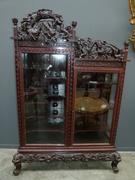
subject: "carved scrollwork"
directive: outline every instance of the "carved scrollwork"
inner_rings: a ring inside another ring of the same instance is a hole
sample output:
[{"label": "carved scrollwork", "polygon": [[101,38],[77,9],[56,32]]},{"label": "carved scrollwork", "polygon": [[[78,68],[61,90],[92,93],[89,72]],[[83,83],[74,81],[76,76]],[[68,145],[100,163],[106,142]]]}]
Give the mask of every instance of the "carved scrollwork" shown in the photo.
[{"label": "carved scrollwork", "polygon": [[96,160],[113,161],[117,160],[119,162],[121,161],[121,157],[120,156],[117,152],[109,153],[97,152],[99,153],[77,153],[69,154],[71,153],[63,154],[52,153],[46,154],[31,154],[25,153],[27,154],[22,154],[18,153],[14,155],[13,160],[12,162],[16,164],[16,163],[20,162],[24,163],[22,162],[43,162],[60,161],[83,161]]},{"label": "carved scrollwork", "polygon": [[[62,43],[67,44],[62,42],[72,42],[73,47],[75,51],[75,56],[76,58],[85,59],[89,59],[89,61],[102,60],[112,61],[113,60],[120,61],[124,61],[125,59],[125,50],[121,49],[118,48],[113,45],[108,43],[106,41],[94,40],[90,39],[92,38],[82,39],[77,39],[76,35],[75,34],[75,29],[77,25],[77,22],[73,21],[72,20],[72,24],[68,26],[64,26],[64,21],[62,16],[58,14],[53,13],[52,10],[46,9],[39,9],[39,10],[30,14],[29,14],[24,18],[23,19],[19,25],[18,23],[18,19],[14,18],[13,20],[14,28],[15,26],[14,37],[15,39],[19,40],[19,44],[20,43],[28,41],[31,42],[33,47],[35,42],[38,43],[43,44],[43,46],[45,46],[57,44],[57,45]],[[28,44],[27,42],[25,45]],[[126,44],[125,49],[127,46]]]},{"label": "carved scrollwork", "polygon": [[124,51],[116,47],[111,44],[109,44],[105,41],[95,40],[95,41],[90,38],[85,39],[87,40],[83,39],[78,39],[75,44],[75,56],[78,58],[82,59],[82,58],[94,60],[100,59],[105,60],[110,60],[114,59],[116,60],[120,60],[120,61],[124,59]]},{"label": "carved scrollwork", "polygon": [[61,161],[81,161],[86,162],[90,160],[97,160],[110,161],[112,162],[111,165],[114,172],[116,173],[118,172],[118,168],[117,166],[121,159],[120,155],[116,152],[93,152],[89,153],[64,153],[66,154],[61,153],[57,154],[58,153],[40,153],[42,154],[34,153],[24,153],[26,154],[16,153],[13,157],[12,163],[13,162],[15,166],[15,168],[13,172],[14,175],[19,175],[19,174],[21,170],[21,163],[25,163],[40,162],[44,162]]},{"label": "carved scrollwork", "polygon": [[[71,25],[66,27],[64,25],[64,21],[62,16],[57,14],[53,14],[52,10],[45,9],[41,9],[36,12],[31,13],[21,21],[20,25],[17,26],[17,37],[15,37],[19,40],[40,41],[47,43],[52,43],[63,40],[64,41],[69,41],[69,40],[74,38],[74,30],[77,24],[77,22],[73,21]],[[18,21],[15,17],[13,20],[14,25],[16,26]]]}]

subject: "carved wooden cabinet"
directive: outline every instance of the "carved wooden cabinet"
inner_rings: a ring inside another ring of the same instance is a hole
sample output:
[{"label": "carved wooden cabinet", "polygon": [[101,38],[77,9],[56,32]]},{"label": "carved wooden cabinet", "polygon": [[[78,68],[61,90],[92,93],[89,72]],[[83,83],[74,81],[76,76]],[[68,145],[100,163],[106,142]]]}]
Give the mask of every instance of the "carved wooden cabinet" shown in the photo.
[{"label": "carved wooden cabinet", "polygon": [[118,122],[125,70],[127,59],[127,52],[128,46],[125,42],[124,49],[120,49],[104,41],[97,41],[90,39],[82,39],[76,37],[75,28],[77,23],[73,21],[71,25],[66,27],[64,25],[62,15],[54,14],[51,10],[41,9],[25,17],[19,25],[17,19],[13,18],[14,30],[15,57],[16,69],[17,98],[18,108],[18,116],[20,144],[18,151],[13,158],[13,162],[15,166],[14,174],[18,175],[21,169],[21,163],[30,162],[49,162],[54,160],[63,161],[76,161],[101,160],[110,161],[114,172],[118,171],[117,165],[121,160],[120,155],[116,152],[115,141],[117,126]]}]

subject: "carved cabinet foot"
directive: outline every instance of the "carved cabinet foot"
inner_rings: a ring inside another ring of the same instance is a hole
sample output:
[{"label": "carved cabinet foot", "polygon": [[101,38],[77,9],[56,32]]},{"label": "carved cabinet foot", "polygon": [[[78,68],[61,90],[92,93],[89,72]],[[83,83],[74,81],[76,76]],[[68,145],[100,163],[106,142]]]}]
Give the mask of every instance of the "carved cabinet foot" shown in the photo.
[{"label": "carved cabinet foot", "polygon": [[111,164],[112,168],[112,169],[114,173],[118,173],[119,171],[118,167],[117,166],[119,162],[120,161],[115,160],[114,161],[113,160]]},{"label": "carved cabinet foot", "polygon": [[112,164],[111,162],[112,169],[114,173],[118,173],[119,171],[118,167],[117,166],[118,164],[121,160],[120,154],[116,152],[115,152],[112,157],[113,157],[112,160]]},{"label": "carved cabinet foot", "polygon": [[13,170],[13,174],[16,176],[20,174],[21,170],[21,163],[16,163],[18,164],[14,164],[16,168]]},{"label": "carved cabinet foot", "polygon": [[20,174],[21,170],[21,163],[22,155],[17,153],[17,155],[16,153],[13,157],[13,160],[12,161],[15,167],[14,171],[13,169],[13,174],[16,176]]}]

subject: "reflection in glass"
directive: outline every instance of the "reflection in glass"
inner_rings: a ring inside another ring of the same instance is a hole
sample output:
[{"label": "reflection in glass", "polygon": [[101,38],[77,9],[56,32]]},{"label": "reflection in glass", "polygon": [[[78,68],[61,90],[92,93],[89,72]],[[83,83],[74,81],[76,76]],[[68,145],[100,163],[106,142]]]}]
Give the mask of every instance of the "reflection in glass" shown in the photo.
[{"label": "reflection in glass", "polygon": [[56,54],[37,54],[23,53],[22,56],[24,68],[24,80],[25,102],[25,108],[26,130],[26,143],[43,144],[64,144],[64,122],[65,108],[66,86],[65,88],[66,82],[66,55]]},{"label": "reflection in glass", "polygon": [[112,118],[114,105],[115,97],[117,82],[118,74],[106,73],[82,72],[79,72],[77,76],[76,94],[75,101],[75,126],[74,143],[109,143],[110,134],[112,122]]}]

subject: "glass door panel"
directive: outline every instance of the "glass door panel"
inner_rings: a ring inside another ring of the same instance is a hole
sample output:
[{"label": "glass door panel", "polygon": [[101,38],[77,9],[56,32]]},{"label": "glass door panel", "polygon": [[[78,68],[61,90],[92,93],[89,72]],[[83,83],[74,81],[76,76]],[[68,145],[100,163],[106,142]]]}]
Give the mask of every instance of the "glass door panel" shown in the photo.
[{"label": "glass door panel", "polygon": [[55,54],[45,54],[27,53],[23,53],[22,55],[24,70],[23,68],[24,74],[24,81],[25,103],[25,113],[26,135],[26,143],[31,144],[64,144],[64,131],[65,113],[66,91],[66,77],[67,59],[67,55]]},{"label": "glass door panel", "polygon": [[74,143],[109,143],[110,133],[111,129],[113,112],[115,100],[115,96],[118,78],[117,74],[110,73],[106,73],[84,72],[78,72],[77,77],[76,91],[75,104],[75,108],[74,106],[75,111],[74,138]]}]

